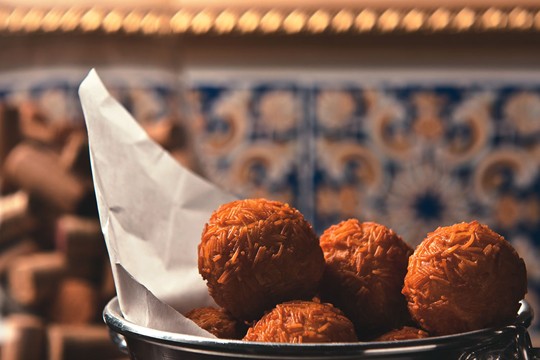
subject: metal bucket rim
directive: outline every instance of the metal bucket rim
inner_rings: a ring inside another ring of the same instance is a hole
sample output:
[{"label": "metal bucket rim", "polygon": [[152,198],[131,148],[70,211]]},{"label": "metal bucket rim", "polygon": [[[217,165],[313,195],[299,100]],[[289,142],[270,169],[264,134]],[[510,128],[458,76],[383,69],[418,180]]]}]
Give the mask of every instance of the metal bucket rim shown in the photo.
[{"label": "metal bucket rim", "polygon": [[304,354],[308,353],[329,354],[364,353],[382,351],[386,353],[397,353],[425,351],[435,347],[439,348],[446,347],[467,346],[489,340],[508,332],[515,332],[516,327],[526,328],[530,325],[533,315],[532,310],[527,302],[523,300],[514,324],[497,328],[488,328],[463,333],[410,340],[369,342],[323,343],[294,344],[290,343],[269,343],[210,338],[158,330],[135,324],[125,319],[121,314],[117,297],[111,299],[104,309],[103,316],[105,323],[114,331],[123,335],[128,339],[133,337],[161,345],[184,348],[194,352],[198,350],[224,352],[257,353]]}]

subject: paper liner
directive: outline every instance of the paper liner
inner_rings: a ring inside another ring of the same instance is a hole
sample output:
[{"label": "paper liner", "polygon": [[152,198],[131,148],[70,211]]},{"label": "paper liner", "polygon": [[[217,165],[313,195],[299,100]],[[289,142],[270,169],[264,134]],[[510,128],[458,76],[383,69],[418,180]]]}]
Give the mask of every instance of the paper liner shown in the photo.
[{"label": "paper liner", "polygon": [[121,310],[126,319],[143,326],[193,335],[213,337],[180,314],[196,307],[214,305],[205,283],[197,270],[197,249],[204,224],[219,205],[234,200],[233,196],[223,191],[179,165],[166,151],[148,137],[145,131],[133,118],[108,92],[95,70],[91,70],[80,86],[79,93],[88,132],[91,164],[101,226],[108,249]]}]

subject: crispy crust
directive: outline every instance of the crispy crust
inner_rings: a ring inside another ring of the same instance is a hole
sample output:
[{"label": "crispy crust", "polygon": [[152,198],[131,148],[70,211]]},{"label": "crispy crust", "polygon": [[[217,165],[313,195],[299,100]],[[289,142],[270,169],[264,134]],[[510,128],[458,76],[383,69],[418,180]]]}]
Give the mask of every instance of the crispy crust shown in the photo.
[{"label": "crispy crust", "polygon": [[524,262],[509,243],[502,236],[476,221],[469,223],[461,223],[446,227],[440,227],[430,234],[418,247],[410,258],[403,293],[407,297],[409,310],[414,320],[433,335],[442,335],[463,332],[511,323],[515,317],[521,300],[527,291],[527,280]]},{"label": "crispy crust", "polygon": [[345,312],[355,325],[359,337],[367,339],[388,330],[402,325],[407,315],[406,302],[401,292],[406,271],[408,258],[413,251],[403,240],[390,229],[382,225],[371,222],[362,223],[355,219],[349,219],[331,227],[324,232],[320,239],[320,243],[323,250],[327,266],[321,287],[322,296],[323,300],[334,304]]},{"label": "crispy crust", "polygon": [[195,308],[184,315],[202,328],[219,338],[228,339],[241,339],[245,333],[245,326],[240,322],[233,318],[232,315],[222,308],[206,307],[199,308]]},{"label": "crispy crust", "polygon": [[428,333],[420,329],[413,327],[405,326],[399,329],[395,329],[388,332],[375,339],[374,341],[392,341],[409,340],[425,338],[429,337]]},{"label": "crispy crust", "polygon": [[320,246],[310,224],[305,220],[299,211],[283,203],[261,199],[248,199],[235,201],[223,205],[213,213],[203,232],[199,250],[198,264],[200,273],[207,282],[210,294],[218,304],[228,310],[238,319],[247,320],[258,319],[265,311],[284,301],[296,299],[309,299],[314,295],[324,270],[324,260]]},{"label": "crispy crust", "polygon": [[352,342],[357,341],[352,322],[344,316],[342,312],[330,304],[319,303],[307,301],[293,301],[277,305],[274,309],[262,317],[254,326],[249,329],[244,339],[248,341],[271,342],[302,343],[347,342]]}]

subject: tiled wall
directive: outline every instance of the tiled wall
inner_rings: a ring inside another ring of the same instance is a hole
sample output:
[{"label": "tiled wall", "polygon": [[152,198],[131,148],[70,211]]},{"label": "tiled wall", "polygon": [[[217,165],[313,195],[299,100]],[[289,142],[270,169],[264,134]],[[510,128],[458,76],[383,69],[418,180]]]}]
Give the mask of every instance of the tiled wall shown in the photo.
[{"label": "tiled wall", "polygon": [[244,196],[269,196],[288,201],[301,208],[320,230],[343,218],[353,216],[380,221],[392,226],[414,245],[427,233],[437,226],[474,218],[485,221],[510,237],[534,239],[538,234],[540,223],[539,165],[540,161],[540,85],[505,84],[496,86],[477,82],[470,85],[433,84],[427,85],[367,85],[351,82],[341,84],[304,86],[289,82],[256,82],[251,85],[197,85],[190,95],[197,108],[194,122],[197,150],[206,174],[217,183]]},{"label": "tiled wall", "polygon": [[[298,207],[320,232],[330,225],[350,217],[376,221],[391,227],[414,246],[438,226],[477,219],[491,226],[512,242],[526,262],[530,281],[530,301],[540,310],[540,187],[540,78],[538,74],[499,77],[495,71],[491,75],[475,78],[430,75],[420,72],[408,76],[408,80],[396,82],[384,78],[367,81],[358,75],[307,81],[308,75],[244,78],[239,74],[231,81],[196,79],[189,83],[184,120],[193,132],[192,143],[204,175],[217,184],[241,196],[268,197],[289,202]],[[140,72],[138,82],[131,76],[116,76],[114,93],[140,121],[157,121],[178,111],[180,101],[175,83],[167,74]],[[13,89],[1,82],[0,97],[8,102],[29,97],[41,105],[51,121],[81,121],[75,90],[84,71],[64,81],[47,78],[21,89]]]}]

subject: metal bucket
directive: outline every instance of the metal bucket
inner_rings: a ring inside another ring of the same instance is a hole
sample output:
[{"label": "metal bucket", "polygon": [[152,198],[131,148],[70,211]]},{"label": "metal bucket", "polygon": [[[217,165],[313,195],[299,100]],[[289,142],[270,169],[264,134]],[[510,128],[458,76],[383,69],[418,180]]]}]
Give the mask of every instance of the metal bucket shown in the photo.
[{"label": "metal bucket", "polygon": [[162,359],[280,359],[418,359],[540,359],[540,349],[532,347],[527,329],[533,317],[532,311],[527,303],[523,300],[514,324],[499,328],[487,329],[452,335],[405,341],[309,344],[259,343],[233,340],[212,339],[156,330],[136,325],[123,318],[118,305],[118,301],[115,297],[106,306],[103,314],[105,322],[109,326],[112,339],[124,353],[129,354],[132,360]]}]

